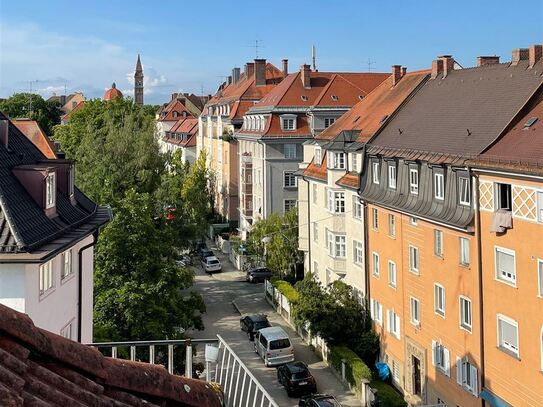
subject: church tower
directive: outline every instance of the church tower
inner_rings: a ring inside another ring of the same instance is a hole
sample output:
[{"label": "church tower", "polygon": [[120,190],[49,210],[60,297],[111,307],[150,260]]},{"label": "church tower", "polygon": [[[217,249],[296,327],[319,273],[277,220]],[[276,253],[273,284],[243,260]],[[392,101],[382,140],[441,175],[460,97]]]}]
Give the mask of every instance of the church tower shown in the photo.
[{"label": "church tower", "polygon": [[135,82],[134,87],[134,95],[135,103],[141,106],[144,104],[144,91],[143,80],[144,78],[143,71],[140,59],[140,55],[138,53],[138,57],[134,77]]}]

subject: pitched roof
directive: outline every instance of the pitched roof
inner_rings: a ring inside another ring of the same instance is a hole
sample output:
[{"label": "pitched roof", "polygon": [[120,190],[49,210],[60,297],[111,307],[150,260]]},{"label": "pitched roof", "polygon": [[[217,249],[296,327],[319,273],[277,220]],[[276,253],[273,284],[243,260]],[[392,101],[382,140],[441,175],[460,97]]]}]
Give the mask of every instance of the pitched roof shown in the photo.
[{"label": "pitched roof", "polygon": [[53,159],[57,158],[54,149],[53,144],[44,132],[36,121],[28,119],[16,119],[12,120],[13,124],[45,155],[46,158]]},{"label": "pitched roof", "polygon": [[[190,117],[191,118],[183,118],[177,121],[162,139],[165,142],[183,147],[191,147],[196,146],[196,135],[198,132],[198,119]],[[184,135],[188,137],[179,138],[171,135],[175,134]]]},{"label": "pitched roof", "polygon": [[25,406],[87,406],[120,407],[139,406],[218,407],[222,406],[220,391],[208,383],[198,380],[171,375],[161,366],[104,357],[98,350],[62,337],[36,327],[28,316],[0,304],[0,405],[8,407]]},{"label": "pitched roof", "polygon": [[[162,109],[160,113],[159,121],[178,121],[184,112],[188,116],[193,117],[192,113],[188,110],[182,102],[176,98],[175,98],[169,102],[167,106]],[[177,116],[173,114],[177,111]]]},{"label": "pitched roof", "polygon": [[177,121],[174,125],[170,130],[170,132],[175,133],[183,133],[192,134],[198,130],[198,119],[191,117],[186,117],[188,118],[183,118]]},{"label": "pitched roof", "polygon": [[[13,173],[13,169],[23,167],[27,168],[36,166],[52,168],[61,166],[67,160],[47,160],[45,156],[13,123],[8,120],[8,131],[9,149],[4,146],[0,146],[0,254],[0,262],[18,256],[25,256],[19,252],[29,252],[31,258],[34,252],[38,258],[58,251],[67,245],[77,241],[92,233],[110,220],[110,212],[108,208],[98,206],[76,188],[74,204],[67,195],[60,190],[57,182],[56,201],[56,211],[58,216],[50,218],[32,197],[24,186]],[[0,120],[8,119],[0,112]]]},{"label": "pitched roof", "polygon": [[66,123],[71,119],[71,115],[76,112],[82,109],[85,105],[85,101],[80,101],[71,111],[61,117],[61,119],[62,123]]},{"label": "pitched roof", "polygon": [[344,131],[355,130],[359,131],[358,141],[363,142],[367,141],[408,96],[429,76],[429,71],[425,71],[406,73],[395,86],[392,86],[392,77],[387,78],[361,101],[356,104],[347,112],[338,119],[329,127],[315,137],[318,140],[331,140],[336,138]]},{"label": "pitched roof", "polygon": [[314,162],[314,157],[312,160],[303,172],[303,176],[323,181],[327,181],[327,156],[326,152],[324,152],[320,166]]},{"label": "pitched roof", "polygon": [[338,185],[346,188],[353,189],[358,189],[359,185],[359,174],[355,172],[348,172],[339,179],[336,183]]},{"label": "pitched roof", "polygon": [[429,79],[402,107],[370,143],[374,145],[404,149],[420,150],[448,154],[479,154],[495,139],[543,81],[541,73],[543,69],[543,62],[539,61],[533,68],[528,68],[528,61],[522,60],[516,66],[506,63],[452,71],[444,78]]}]

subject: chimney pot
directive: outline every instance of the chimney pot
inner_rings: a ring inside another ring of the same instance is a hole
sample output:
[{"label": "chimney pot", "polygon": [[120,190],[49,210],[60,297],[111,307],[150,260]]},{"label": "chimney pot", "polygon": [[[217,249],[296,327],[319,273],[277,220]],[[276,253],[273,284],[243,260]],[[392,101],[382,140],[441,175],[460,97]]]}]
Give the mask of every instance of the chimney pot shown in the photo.
[{"label": "chimney pot", "polygon": [[287,76],[288,74],[288,59],[283,59],[282,62],[282,70],[283,78]]},{"label": "chimney pot", "polygon": [[304,89],[309,89],[311,88],[311,84],[310,80],[311,74],[310,65],[306,64],[302,64],[301,67],[301,78],[303,85]]},{"label": "chimney pot", "polygon": [[265,86],[266,84],[266,59],[256,59],[254,60],[255,72],[255,85],[258,86]]},{"label": "chimney pot", "polygon": [[517,48],[512,50],[512,56],[511,63],[512,65],[516,65],[522,60],[528,60],[529,58],[529,49],[527,48]]},{"label": "chimney pot", "polygon": [[172,101],[177,99],[178,93],[172,93]]},{"label": "chimney pot", "polygon": [[240,75],[240,68],[238,67],[234,67],[232,71],[232,81],[235,85],[238,81],[239,83]]},{"label": "chimney pot", "polygon": [[535,44],[530,46],[529,51],[529,67],[532,68],[537,62],[541,60],[542,55],[543,51],[543,45],[537,44]]},{"label": "chimney pot", "polygon": [[477,59],[477,67],[480,67],[490,65],[499,64],[500,60],[500,56],[478,56]]},{"label": "chimney pot", "polygon": [[392,85],[395,86],[400,80],[402,75],[401,73],[402,69],[401,65],[392,65]]},{"label": "chimney pot", "polygon": [[444,56],[439,56],[438,58],[443,61],[443,68],[442,66],[443,72],[443,78],[445,78],[454,68],[454,58],[450,55],[442,55]]},{"label": "chimney pot", "polygon": [[436,79],[439,76],[443,74],[443,61],[442,59],[439,59],[432,61],[432,65],[431,76],[432,79]]},{"label": "chimney pot", "polygon": [[226,84],[228,85],[232,84],[232,76],[230,75],[226,77],[228,78],[227,79]]},{"label": "chimney pot", "polygon": [[9,121],[7,120],[0,120],[0,143],[7,149],[9,149]]},{"label": "chimney pot", "polygon": [[402,77],[405,76],[406,72],[407,74],[407,69],[406,67],[402,67]]}]

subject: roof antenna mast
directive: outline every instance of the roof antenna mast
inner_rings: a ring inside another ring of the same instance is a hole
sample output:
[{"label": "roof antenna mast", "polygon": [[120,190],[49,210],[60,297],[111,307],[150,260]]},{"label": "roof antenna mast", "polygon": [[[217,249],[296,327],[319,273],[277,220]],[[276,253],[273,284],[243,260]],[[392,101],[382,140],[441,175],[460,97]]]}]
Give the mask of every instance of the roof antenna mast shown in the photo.
[{"label": "roof antenna mast", "polygon": [[312,67],[313,71],[317,72],[316,65],[316,48],[313,44],[312,49]]},{"label": "roof antenna mast", "polygon": [[368,72],[371,72],[371,65],[375,64],[375,63],[373,60],[372,62],[370,58],[368,58],[368,63],[367,61],[368,68]]}]

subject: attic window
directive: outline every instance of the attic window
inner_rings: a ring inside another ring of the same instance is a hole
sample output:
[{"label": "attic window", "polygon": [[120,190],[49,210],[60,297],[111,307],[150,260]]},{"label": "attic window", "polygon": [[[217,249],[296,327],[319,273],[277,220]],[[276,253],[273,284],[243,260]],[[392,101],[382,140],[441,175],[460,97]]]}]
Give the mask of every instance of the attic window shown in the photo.
[{"label": "attic window", "polygon": [[307,101],[308,99],[309,98],[305,95],[301,95],[301,100],[303,101]]},{"label": "attic window", "polygon": [[47,175],[46,180],[46,209],[48,209],[54,207],[56,203],[56,179],[55,174],[56,173],[52,172]]},{"label": "attic window", "polygon": [[336,95],[331,95],[331,99],[334,101],[337,101],[338,100],[338,96]]},{"label": "attic window", "polygon": [[538,118],[539,117],[531,117],[524,125],[524,129],[528,129],[529,128],[536,122],[537,122]]},{"label": "attic window", "polygon": [[364,96],[362,95],[360,95],[358,96],[359,100],[363,100],[364,98]]}]

